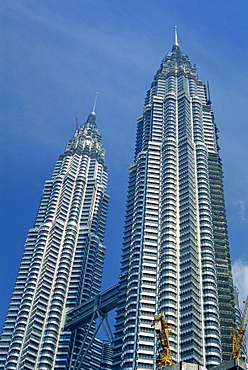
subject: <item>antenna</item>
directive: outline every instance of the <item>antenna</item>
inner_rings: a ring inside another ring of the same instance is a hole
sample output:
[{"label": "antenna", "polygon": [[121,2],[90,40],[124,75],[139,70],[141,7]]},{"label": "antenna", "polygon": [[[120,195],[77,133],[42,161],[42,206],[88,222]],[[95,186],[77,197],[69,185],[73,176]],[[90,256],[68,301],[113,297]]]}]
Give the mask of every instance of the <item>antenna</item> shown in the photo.
[{"label": "antenna", "polygon": [[95,113],[96,105],[97,100],[98,92],[96,92],[94,103],[93,108],[93,113]]},{"label": "antenna", "polygon": [[177,45],[178,45],[178,39],[177,26],[174,26],[174,44]]},{"label": "antenna", "polygon": [[78,130],[79,129],[78,124],[78,118],[76,118],[76,130]]}]

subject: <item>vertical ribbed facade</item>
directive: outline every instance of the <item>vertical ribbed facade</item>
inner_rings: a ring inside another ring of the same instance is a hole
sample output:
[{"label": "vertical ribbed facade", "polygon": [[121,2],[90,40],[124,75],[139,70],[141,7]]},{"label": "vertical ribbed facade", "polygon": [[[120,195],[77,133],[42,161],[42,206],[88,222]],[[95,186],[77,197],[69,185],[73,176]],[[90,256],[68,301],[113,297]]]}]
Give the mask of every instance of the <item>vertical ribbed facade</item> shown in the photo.
[{"label": "vertical ribbed facade", "polygon": [[172,355],[175,362],[183,361],[190,362],[207,367],[212,367],[231,357],[230,331],[235,324],[233,289],[228,242],[222,179],[222,171],[217,140],[217,131],[211,106],[205,87],[196,74],[196,67],[192,66],[188,57],[181,50],[176,41],[171,52],[165,57],[147,93],[142,116],[137,119],[137,128],[135,160],[129,171],[129,183],[120,278],[120,296],[117,311],[113,363],[113,368],[125,370],[156,369],[156,336],[151,325],[155,313],[164,312],[172,332],[170,339]]},{"label": "vertical ribbed facade", "polygon": [[[0,362],[0,369],[16,369],[20,370],[47,369],[71,369],[84,337],[86,328],[78,329],[73,332],[64,332],[63,327],[66,311],[76,306],[98,293],[100,289],[104,257],[106,249],[103,242],[109,197],[106,193],[107,179],[107,171],[104,161],[104,150],[101,143],[101,136],[95,122],[96,118],[93,111],[89,116],[86,123],[76,131],[73,138],[68,142],[64,154],[60,155],[50,180],[46,181],[34,227],[29,231],[22,260],[0,342],[1,357]],[[96,369],[100,367],[102,344],[95,341],[88,356],[86,369]],[[93,326],[88,341],[93,333]]]},{"label": "vertical ribbed facade", "polygon": [[222,342],[222,353],[224,362],[230,360],[230,348],[232,341],[229,333],[233,330],[233,322],[236,310],[234,297],[235,297],[234,288],[232,284],[232,278],[230,262],[230,254],[228,240],[226,214],[225,209],[223,185],[223,175],[221,161],[218,154],[211,153],[208,160],[209,166],[212,211],[214,236],[215,254],[217,274],[217,280],[219,297],[220,323]]}]

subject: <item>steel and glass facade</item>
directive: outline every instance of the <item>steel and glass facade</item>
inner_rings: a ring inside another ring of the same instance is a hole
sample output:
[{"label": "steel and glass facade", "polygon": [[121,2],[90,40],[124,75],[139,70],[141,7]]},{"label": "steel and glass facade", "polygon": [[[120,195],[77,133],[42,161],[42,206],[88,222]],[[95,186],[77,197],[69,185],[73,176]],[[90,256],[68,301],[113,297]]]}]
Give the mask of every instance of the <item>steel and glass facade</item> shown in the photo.
[{"label": "steel and glass facade", "polygon": [[231,271],[222,180],[223,175],[217,139],[217,130],[211,105],[205,86],[198,78],[195,66],[191,65],[188,56],[181,52],[179,45],[176,41],[171,51],[163,60],[146,95],[143,113],[137,120],[137,132],[134,164],[129,168],[129,183],[120,278],[120,296],[117,311],[113,365],[113,369],[131,370],[156,369],[156,336],[151,325],[155,313],[164,312],[172,332],[170,340],[173,360],[191,362],[208,368],[220,364],[222,360],[230,359],[231,353],[230,331],[235,324],[235,316],[233,286]]},{"label": "steel and glass facade", "polygon": [[[94,112],[90,114],[85,124],[77,130],[56,163],[51,179],[46,181],[34,227],[29,231],[22,260],[0,342],[0,369],[17,370],[55,370],[83,369],[98,370],[102,369],[127,370],[156,369],[157,340],[152,324],[154,315],[163,311],[171,329],[170,343],[174,362],[186,361],[210,368],[231,358],[231,342],[230,335],[238,315],[235,307],[224,200],[222,167],[219,151],[217,129],[206,86],[197,78],[196,69],[176,42],[163,60],[146,95],[143,113],[137,120],[137,131],[134,163],[129,170],[129,182],[120,276],[118,286],[118,303],[113,347],[94,337],[94,322],[72,330],[64,330],[66,312],[99,294],[105,250],[103,242],[109,197],[106,193],[107,171],[104,162],[104,151]],[[86,355],[80,357],[89,343],[93,343]]]},{"label": "steel and glass facade", "polygon": [[[51,179],[46,181],[34,227],[29,230],[26,242],[25,249],[5,323],[0,343],[0,369],[31,369],[72,369],[80,349],[87,326],[73,331],[64,331],[64,319],[67,311],[99,293],[102,276],[103,262],[106,249],[103,242],[109,197],[106,193],[107,179],[107,171],[104,161],[104,151],[101,141],[101,135],[96,124],[96,116],[93,111],[89,116],[86,123],[79,128],[67,145],[64,153],[58,157]],[[104,362],[106,347],[100,340],[95,339],[82,368],[89,369],[99,369],[102,360]],[[90,341],[94,331],[93,324],[85,345]]]}]

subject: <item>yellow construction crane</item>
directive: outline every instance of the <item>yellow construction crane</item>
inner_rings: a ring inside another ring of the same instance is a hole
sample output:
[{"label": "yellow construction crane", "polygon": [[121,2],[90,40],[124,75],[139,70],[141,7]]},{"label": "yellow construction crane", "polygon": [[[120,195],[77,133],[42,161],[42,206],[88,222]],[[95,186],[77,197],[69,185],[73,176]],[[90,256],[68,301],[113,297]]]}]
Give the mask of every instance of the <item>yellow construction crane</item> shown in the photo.
[{"label": "yellow construction crane", "polygon": [[245,302],[244,312],[243,310],[243,312],[241,321],[240,325],[237,330],[231,333],[232,345],[232,359],[239,358],[240,358],[242,350],[242,346],[244,342],[246,329],[247,324],[248,320],[248,295]]},{"label": "yellow construction crane", "polygon": [[160,365],[161,367],[164,366],[168,366],[173,364],[172,358],[169,341],[169,336],[171,332],[164,314],[163,312],[154,316],[154,319],[152,325],[158,336],[160,342],[161,350],[160,354],[159,355],[156,360],[156,363]]}]

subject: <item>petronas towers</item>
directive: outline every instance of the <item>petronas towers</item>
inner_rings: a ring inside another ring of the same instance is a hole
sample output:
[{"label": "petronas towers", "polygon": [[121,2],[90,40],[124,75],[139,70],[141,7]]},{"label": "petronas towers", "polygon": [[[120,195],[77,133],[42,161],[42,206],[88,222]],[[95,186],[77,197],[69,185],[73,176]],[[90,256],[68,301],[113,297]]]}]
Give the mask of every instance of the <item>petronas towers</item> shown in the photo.
[{"label": "petronas towers", "polygon": [[223,360],[230,359],[231,353],[230,332],[235,322],[235,316],[232,279],[228,243],[222,179],[222,170],[217,139],[217,129],[205,85],[198,79],[195,67],[191,65],[188,56],[181,52],[179,45],[176,41],[171,52],[164,58],[146,96],[142,115],[137,120],[137,130],[135,156],[135,163],[129,168],[129,184],[120,279],[120,298],[117,310],[114,361],[114,369],[154,369],[154,349],[157,345],[151,323],[155,314],[163,311],[171,329],[171,350],[175,362],[185,361],[209,367],[219,364]]},{"label": "petronas towers", "polygon": [[[147,93],[142,114],[137,120],[137,131],[134,164],[129,167],[129,181],[117,309],[113,348],[112,367],[107,367],[102,363],[103,345],[100,340],[95,341],[81,368],[86,369],[118,369],[127,370],[156,369],[157,337],[151,325],[155,313],[164,312],[172,332],[170,342],[174,362],[184,361],[210,368],[231,357],[230,331],[235,327],[235,302],[230,260],[222,180],[223,176],[218,143],[217,128],[206,87],[199,79],[187,55],[182,52],[176,38],[172,51],[165,56]],[[77,130],[56,163],[52,177],[46,182],[34,227],[29,232],[21,264],[2,335],[1,344],[0,369],[59,369],[73,369],[86,330],[85,326],[73,331],[63,331],[66,312],[98,294],[100,289],[105,250],[103,242],[109,197],[106,193],[107,175],[100,132],[96,126],[96,114],[92,111],[84,125]],[[93,328],[88,332],[89,337],[93,335]]]},{"label": "petronas towers", "polygon": [[[96,124],[96,117],[94,112],[89,115],[85,124],[76,131],[73,138],[68,142],[64,154],[60,155],[53,172],[51,179],[46,182],[43,192],[39,209],[34,226],[29,231],[21,264],[2,335],[0,369],[71,369],[83,339],[86,328],[79,329],[72,333],[63,331],[64,320],[67,311],[98,293],[100,289],[104,257],[106,249],[103,242],[109,197],[106,193],[107,179],[107,173],[104,161],[104,150],[101,143],[101,136]],[[92,360],[88,359],[90,368],[95,368],[101,364],[93,353]]]}]

